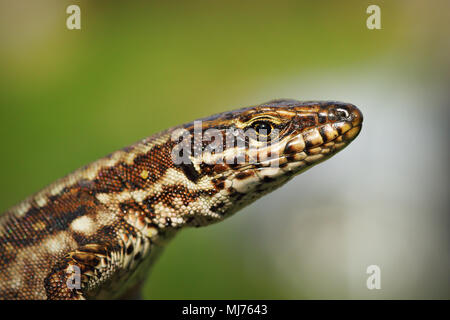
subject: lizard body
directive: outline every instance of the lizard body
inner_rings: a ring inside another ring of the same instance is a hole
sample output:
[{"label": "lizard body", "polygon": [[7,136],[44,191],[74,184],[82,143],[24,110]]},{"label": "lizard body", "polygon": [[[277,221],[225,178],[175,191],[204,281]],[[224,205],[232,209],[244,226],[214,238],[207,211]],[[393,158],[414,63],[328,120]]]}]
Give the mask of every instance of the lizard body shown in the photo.
[{"label": "lizard body", "polygon": [[333,155],[347,145],[359,134],[362,123],[362,114],[354,105],[336,102],[303,102],[292,100],[275,100],[264,104],[223,113],[166,130],[109,155],[73,172],[26,199],[0,216],[0,299],[70,299],[115,298],[122,296],[135,285],[141,283],[161,249],[182,227],[198,227],[221,221],[255,200],[285,183],[294,176]]}]

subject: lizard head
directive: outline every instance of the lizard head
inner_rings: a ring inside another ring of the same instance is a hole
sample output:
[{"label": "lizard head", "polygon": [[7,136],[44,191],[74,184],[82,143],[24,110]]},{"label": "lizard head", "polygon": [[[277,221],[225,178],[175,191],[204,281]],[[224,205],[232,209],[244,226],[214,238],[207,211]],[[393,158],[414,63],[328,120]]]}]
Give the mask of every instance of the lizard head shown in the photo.
[{"label": "lizard head", "polygon": [[[213,217],[220,219],[228,216],[267,193],[279,187],[296,175],[329,158],[345,147],[356,138],[361,129],[363,117],[357,107],[351,104],[332,101],[320,101],[304,102],[293,100],[275,100],[260,105],[219,114],[184,125],[181,131],[176,132],[174,140],[180,142],[174,150],[179,157],[175,160],[187,176],[194,181],[199,189],[210,190],[212,184],[215,191],[203,199],[208,211],[195,219],[192,225],[203,225],[207,224],[204,220]],[[208,219],[213,222],[218,219]]]}]

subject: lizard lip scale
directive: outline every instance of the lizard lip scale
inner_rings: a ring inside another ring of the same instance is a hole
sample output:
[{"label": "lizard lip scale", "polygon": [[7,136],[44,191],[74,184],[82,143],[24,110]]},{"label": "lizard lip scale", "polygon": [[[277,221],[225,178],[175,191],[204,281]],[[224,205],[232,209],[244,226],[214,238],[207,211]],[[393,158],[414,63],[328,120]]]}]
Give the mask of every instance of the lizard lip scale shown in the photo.
[{"label": "lizard lip scale", "polygon": [[326,109],[322,115],[318,114],[318,122],[314,128],[299,133],[287,142],[284,151],[284,155],[294,161],[313,159],[311,156],[317,156],[314,158],[319,158],[319,155],[325,156],[334,152],[332,151],[341,149],[357,137],[361,129],[363,118],[361,111],[355,106],[347,104],[338,107],[332,106]]},{"label": "lizard lip scale", "polygon": [[364,117],[358,108],[352,104],[330,101],[274,100],[263,104],[218,114],[163,131],[113,153],[71,173],[26,199],[0,216],[0,299],[99,299],[128,297],[139,288],[164,245],[182,228],[206,226],[223,220],[264,195],[281,186],[295,176],[338,153],[359,135]]}]

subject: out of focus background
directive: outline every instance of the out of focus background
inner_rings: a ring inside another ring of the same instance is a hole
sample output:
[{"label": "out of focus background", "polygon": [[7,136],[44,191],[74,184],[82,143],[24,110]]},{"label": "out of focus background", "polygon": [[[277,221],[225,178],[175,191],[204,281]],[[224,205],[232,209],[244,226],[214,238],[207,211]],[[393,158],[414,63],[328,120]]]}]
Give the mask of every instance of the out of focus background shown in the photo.
[{"label": "out of focus background", "polygon": [[[276,98],[307,100],[339,100],[356,104],[364,112],[365,122],[360,136],[343,152],[298,177],[282,188],[244,209],[232,218],[214,226],[181,232],[167,248],[144,285],[146,299],[367,299],[450,298],[449,179],[449,88],[450,72],[449,1],[403,1],[142,1],[132,2],[59,0],[49,1],[0,0],[0,213],[60,177],[110,152],[171,126],[222,111],[261,103]],[[71,3],[81,7],[81,30],[68,30],[66,9]],[[366,8],[373,3],[381,8],[381,30],[368,30]],[[377,264],[381,271],[381,290],[368,290],[366,267]]]}]

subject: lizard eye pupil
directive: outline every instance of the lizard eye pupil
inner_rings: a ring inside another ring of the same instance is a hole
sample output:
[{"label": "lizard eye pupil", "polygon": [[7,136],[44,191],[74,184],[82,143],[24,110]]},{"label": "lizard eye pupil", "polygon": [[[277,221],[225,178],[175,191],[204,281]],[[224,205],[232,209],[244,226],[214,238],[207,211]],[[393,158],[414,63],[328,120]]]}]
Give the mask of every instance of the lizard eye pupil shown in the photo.
[{"label": "lizard eye pupil", "polygon": [[272,130],[272,124],[266,121],[255,121],[251,126],[258,134],[265,135],[270,135],[270,134]]}]

